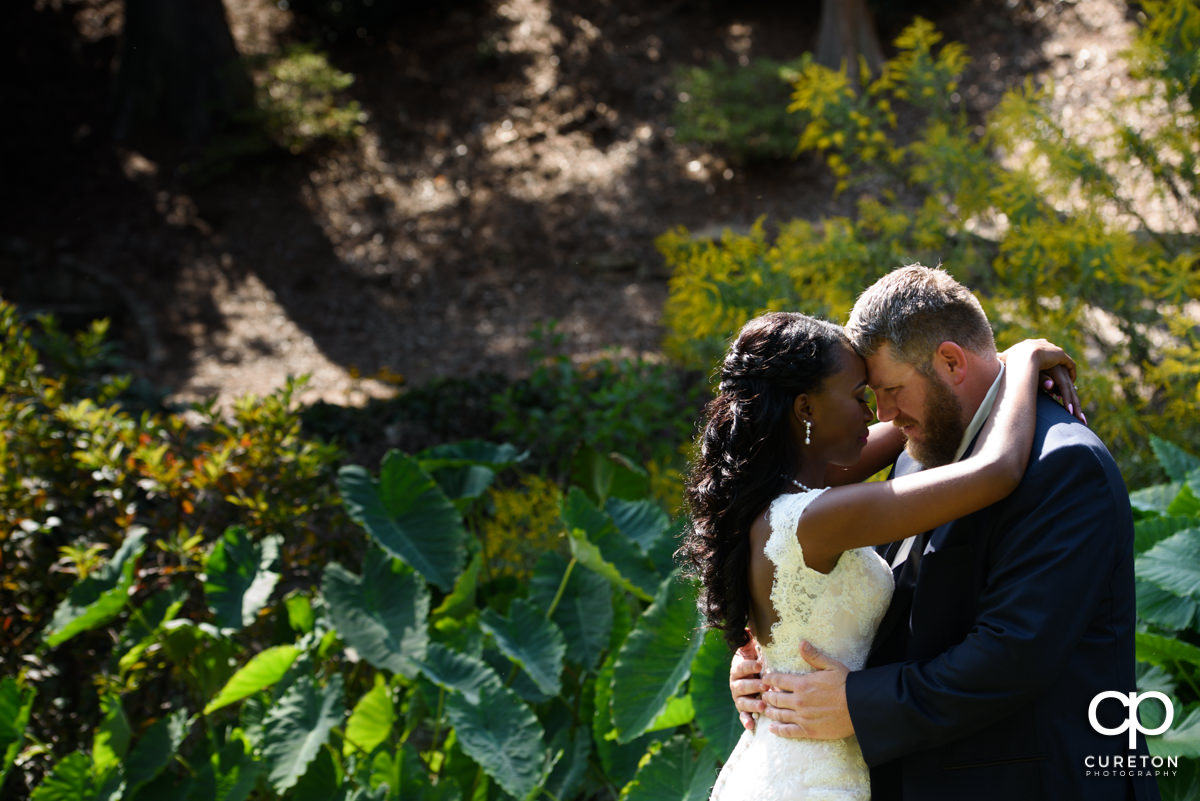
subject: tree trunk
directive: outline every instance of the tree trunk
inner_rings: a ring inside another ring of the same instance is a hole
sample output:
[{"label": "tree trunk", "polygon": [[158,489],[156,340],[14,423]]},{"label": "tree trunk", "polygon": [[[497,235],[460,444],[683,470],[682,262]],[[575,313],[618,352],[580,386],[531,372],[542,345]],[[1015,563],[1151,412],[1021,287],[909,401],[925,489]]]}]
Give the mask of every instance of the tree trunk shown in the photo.
[{"label": "tree trunk", "polygon": [[253,87],[238,55],[221,0],[125,0],[125,18],[116,79],[115,135],[121,139],[148,125],[193,143],[205,140],[211,134],[246,117],[253,106]]},{"label": "tree trunk", "polygon": [[[865,0],[822,0],[821,20],[816,51],[816,59],[819,64],[835,69],[845,66],[849,79],[855,84],[865,81],[870,75],[878,75],[884,61],[883,53],[872,16]],[[860,75],[860,60],[866,60],[867,75]]]}]

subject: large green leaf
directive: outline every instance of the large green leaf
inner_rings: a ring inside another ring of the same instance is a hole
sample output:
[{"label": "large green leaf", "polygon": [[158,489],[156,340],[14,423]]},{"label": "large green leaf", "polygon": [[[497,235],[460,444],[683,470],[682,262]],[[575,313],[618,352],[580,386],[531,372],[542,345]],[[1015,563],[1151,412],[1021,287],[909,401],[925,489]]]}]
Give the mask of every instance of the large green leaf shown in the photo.
[{"label": "large green leaf", "polygon": [[1135,584],[1137,612],[1139,618],[1162,628],[1170,630],[1183,630],[1188,628],[1196,617],[1197,611],[1200,604],[1188,597],[1182,597],[1168,591],[1149,581],[1138,579]]},{"label": "large green leaf", "polygon": [[712,754],[704,749],[697,755],[686,737],[679,736],[652,749],[649,757],[641,766],[632,782],[621,793],[621,801],[706,801],[716,777],[716,761]]},{"label": "large green leaf", "polygon": [[434,446],[419,452],[416,457],[422,467],[429,472],[446,467],[459,467],[475,465],[481,465],[497,470],[521,462],[527,458],[528,453],[510,444],[497,444],[475,439]]},{"label": "large green leaf", "polygon": [[274,684],[280,680],[295,661],[300,652],[297,647],[290,645],[283,645],[269,648],[255,655],[241,668],[234,674],[216,696],[205,707],[202,714],[207,715],[218,709],[241,700]]},{"label": "large green leaf", "polygon": [[341,724],[345,716],[343,697],[343,683],[340,674],[334,674],[323,687],[310,676],[301,676],[268,711],[264,724],[262,751],[268,767],[268,778],[276,792],[282,794],[291,788],[305,772],[309,764],[326,743],[333,728]]},{"label": "large green leaf", "polygon": [[254,621],[259,611],[265,607],[279,579],[279,552],[284,538],[278,535],[268,535],[255,542],[244,527],[237,526],[228,528],[217,541],[205,562],[204,590],[209,607],[218,625],[229,630],[237,630],[249,625]]},{"label": "large green leaf", "polygon": [[507,619],[491,609],[485,609],[480,618],[481,628],[493,637],[501,651],[513,661],[522,667],[542,692],[552,696],[558,694],[561,688],[561,676],[566,648],[566,643],[562,633],[555,624],[527,600],[519,598],[512,602]]},{"label": "large green leaf", "polygon": [[594,712],[591,717],[593,740],[607,780],[620,787],[632,779],[647,748],[653,740],[653,735],[645,734],[624,745],[618,741],[616,731],[613,725],[611,704],[613,671],[617,653],[611,652],[596,676],[594,688]]},{"label": "large green leaf", "polygon": [[390,558],[377,549],[370,549],[364,560],[364,575],[359,578],[335,562],[326,568],[322,585],[322,593],[328,606],[330,617],[341,639],[373,666],[411,677],[417,672],[414,660],[422,659],[428,644],[427,620],[430,603],[429,588],[411,569],[399,561]]},{"label": "large green leaf", "polygon": [[1200,527],[1181,531],[1161,541],[1136,559],[1135,571],[1138,578],[1152,582],[1176,595],[1200,599]]},{"label": "large green leaf", "polygon": [[542,782],[550,767],[542,729],[532,710],[507,688],[484,687],[481,691],[479,704],[472,704],[461,693],[450,696],[446,708],[447,717],[454,728],[463,752],[473,759],[511,796],[524,799]]},{"label": "large green leaf", "polygon": [[567,658],[588,670],[595,669],[608,645],[613,623],[612,598],[612,585],[603,575],[575,564],[560,595],[559,590],[569,562],[557,553],[549,551],[539,560],[532,577],[529,597],[543,609],[549,609],[557,601],[551,618],[562,632],[567,644]]},{"label": "large green leaf", "polygon": [[690,695],[685,694],[671,698],[663,710],[646,731],[655,732],[667,729],[673,729],[691,722],[696,717],[693,702]]},{"label": "large green leaf", "polygon": [[619,742],[627,742],[647,731],[688,676],[692,660],[704,639],[696,633],[700,622],[696,604],[696,593],[694,585],[682,582],[674,574],[663,581],[653,603],[646,609],[620,650],[614,669],[612,692],[612,714]]},{"label": "large green leaf", "polygon": [[30,801],[94,801],[96,794],[92,775],[90,758],[82,752],[77,751],[71,753],[54,765],[50,772],[30,795]]},{"label": "large green leaf", "polygon": [[1200,760],[1192,759],[1180,759],[1177,768],[1173,768],[1174,775],[1159,777],[1158,784],[1161,795],[1161,801],[1194,801],[1200,797]]},{"label": "large green leaf", "polygon": [[729,680],[731,657],[730,650],[719,630],[709,628],[705,634],[703,641],[692,662],[689,689],[694,704],[697,723],[709,742],[709,747],[717,758],[724,762],[732,751],[743,731],[729,691]]},{"label": "large green leaf", "polygon": [[9,770],[23,745],[35,696],[35,689],[25,688],[14,677],[6,677],[0,681],[0,787],[2,787]]},{"label": "large green leaf", "polygon": [[460,574],[456,581],[454,589],[451,593],[446,594],[441,603],[434,611],[434,618],[461,618],[468,617],[474,614],[477,608],[475,601],[479,583],[479,578],[484,562],[484,554],[480,549],[473,556],[465,569]]},{"label": "large green leaf", "polygon": [[1200,474],[1193,474],[1192,478],[1181,488],[1177,496],[1171,501],[1166,510],[1167,514],[1177,516],[1200,517],[1200,485]]},{"label": "large green leaf", "polygon": [[1200,469],[1200,459],[1188,453],[1176,445],[1153,435],[1150,438],[1150,444],[1159,463],[1172,481],[1182,481],[1193,471]]},{"label": "large green leaf", "polygon": [[1172,502],[1179,494],[1184,485],[1180,481],[1148,487],[1130,492],[1129,497],[1131,506],[1136,512],[1166,514]]},{"label": "large green leaf", "polygon": [[604,576],[617,585],[632,592],[643,600],[649,600],[661,579],[645,552],[619,530],[609,515],[594,505],[578,487],[572,487],[561,503],[561,515],[568,532],[571,552],[581,563]]},{"label": "large green leaf", "polygon": [[421,467],[417,461],[396,451],[391,451],[384,457],[379,482],[374,481],[362,466],[346,466],[339,471],[338,486],[350,514],[387,552],[411,565],[431,583],[448,592],[452,589],[466,555],[465,545],[467,537],[459,512],[436,483]]},{"label": "large green leaf", "polygon": [[87,578],[77,583],[56,609],[45,637],[46,645],[54,647],[83,632],[105,625],[119,614],[128,602],[129,592],[135,580],[134,572],[137,559],[144,550],[146,529],[139,527],[130,529],[123,543],[111,560]]},{"label": "large green leaf", "polygon": [[1149,550],[1156,544],[1185,529],[1195,527],[1197,523],[1196,518],[1182,517],[1156,516],[1136,521],[1135,526],[1134,553],[1138,555]]},{"label": "large green leaf", "polygon": [[1163,667],[1169,670],[1175,670],[1178,662],[1188,663],[1196,667],[1200,667],[1200,648],[1189,643],[1163,636],[1138,631],[1135,635],[1136,656],[1138,660]]},{"label": "large green leaf", "polygon": [[571,483],[575,486],[585,488],[589,496],[598,504],[602,505],[611,497],[634,500],[647,497],[650,492],[649,477],[645,470],[637,466],[626,457],[616,453],[601,453],[587,446],[576,451],[572,461]]},{"label": "large green leaf", "polygon": [[397,720],[397,716],[391,690],[380,674],[376,674],[376,684],[360,698],[351,713],[346,725],[343,755],[350,756],[356,749],[368,755],[388,739]]},{"label": "large green leaf", "polygon": [[585,532],[580,529],[568,529],[568,542],[571,554],[578,562],[607,580],[613,585],[632,594],[641,600],[648,601],[652,600],[652,595],[626,578],[618,567],[607,560],[599,548],[589,540]]},{"label": "large green leaf", "polygon": [[[1188,710],[1176,710],[1175,718],[1167,731],[1160,735],[1147,737],[1147,746],[1152,754],[1164,756],[1175,756],[1190,759],[1200,758],[1200,706],[1194,705]],[[1165,719],[1165,710],[1164,715],[1154,720],[1142,720],[1143,725],[1149,728],[1157,728]]]},{"label": "large green leaf", "polygon": [[616,498],[609,498],[604,507],[618,529],[626,538],[638,545],[643,552],[649,553],[663,536],[667,535],[670,530],[670,519],[658,504],[652,500],[644,498],[633,501]]},{"label": "large green leaf", "polygon": [[141,787],[155,779],[172,760],[185,739],[192,724],[187,709],[179,709],[152,724],[134,746],[124,766],[126,785],[126,797],[133,798]]},{"label": "large green leaf", "polygon": [[470,704],[479,704],[480,694],[484,688],[497,689],[503,684],[493,668],[479,659],[435,642],[430,643],[425,658],[420,664],[421,672],[434,684],[446,690],[462,694]]},{"label": "large green leaf", "polygon": [[118,694],[107,692],[100,695],[101,719],[93,735],[92,758],[92,770],[96,777],[106,777],[111,770],[122,763],[128,750],[132,737],[131,727],[122,705]]},{"label": "large green leaf", "polygon": [[646,498],[633,501],[610,497],[604,508],[621,533],[629,540],[637,545],[641,552],[646,554],[657,575],[666,575],[675,568],[674,554],[678,546],[679,529],[670,519],[657,502]]},{"label": "large green leaf", "polygon": [[493,482],[497,472],[502,468],[523,460],[527,454],[508,444],[499,445],[478,440],[460,442],[436,446],[418,453],[416,457],[422,469],[429,473],[448,496],[456,501],[473,499],[481,496]]}]

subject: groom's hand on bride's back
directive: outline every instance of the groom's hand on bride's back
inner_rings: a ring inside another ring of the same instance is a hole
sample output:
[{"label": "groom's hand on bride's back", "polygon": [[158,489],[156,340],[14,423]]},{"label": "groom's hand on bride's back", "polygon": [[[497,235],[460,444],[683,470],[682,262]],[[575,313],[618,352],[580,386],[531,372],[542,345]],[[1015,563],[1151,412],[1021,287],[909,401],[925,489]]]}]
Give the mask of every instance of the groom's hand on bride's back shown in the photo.
[{"label": "groom's hand on bride's back", "polygon": [[762,715],[770,720],[769,730],[779,736],[796,739],[840,739],[852,735],[854,730],[846,702],[845,683],[849,670],[843,663],[825,655],[805,641],[801,647],[801,656],[816,670],[807,674],[769,672],[762,677],[764,706]]},{"label": "groom's hand on bride's back", "polygon": [[765,705],[761,698],[763,687],[760,675],[762,668],[762,664],[758,657],[757,643],[752,638],[749,643],[738,649],[733,658],[730,671],[730,688],[741,723],[746,730],[754,731],[756,716],[764,710]]}]

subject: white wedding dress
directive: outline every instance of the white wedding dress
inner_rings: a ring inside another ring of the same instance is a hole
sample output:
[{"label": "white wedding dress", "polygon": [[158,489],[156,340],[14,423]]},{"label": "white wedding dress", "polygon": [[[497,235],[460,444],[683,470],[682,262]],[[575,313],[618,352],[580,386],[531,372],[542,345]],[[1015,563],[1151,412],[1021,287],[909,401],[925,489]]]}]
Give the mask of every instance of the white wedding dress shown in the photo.
[{"label": "white wedding dress", "polygon": [[[769,509],[770,534],[764,551],[776,569],[770,597],[778,619],[771,629],[770,644],[760,650],[765,669],[804,674],[813,670],[799,655],[799,644],[805,640],[855,671],[864,665],[875,631],[891,599],[894,584],[890,567],[872,548],[864,547],[843,552],[833,570],[826,575],[807,567],[795,532],[801,513],[824,489],[778,496]],[[843,740],[790,740],[769,733],[766,719],[759,720],[755,732],[744,732],[718,777],[709,801],[868,801],[870,793],[868,770],[854,736]]]}]

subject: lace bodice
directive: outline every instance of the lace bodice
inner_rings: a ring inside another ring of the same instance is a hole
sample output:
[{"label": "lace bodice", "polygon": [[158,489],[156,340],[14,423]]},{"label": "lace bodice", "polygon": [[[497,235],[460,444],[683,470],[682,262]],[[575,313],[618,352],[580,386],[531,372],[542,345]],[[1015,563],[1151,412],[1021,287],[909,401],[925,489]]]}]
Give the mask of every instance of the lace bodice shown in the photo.
[{"label": "lace bodice", "polygon": [[[764,551],[776,569],[770,596],[778,620],[771,627],[770,643],[762,648],[762,659],[767,669],[797,673],[811,672],[811,668],[799,655],[799,644],[806,640],[854,670],[864,665],[875,631],[891,599],[894,578],[888,565],[871,547],[843,551],[834,569],[825,575],[807,566],[795,531],[803,510],[825,490],[814,490],[801,493],[780,495],[769,508],[770,533]],[[720,773],[711,797],[712,801],[869,801],[869,774],[854,736],[843,740],[790,740],[773,735],[763,718],[753,733],[745,732]]]},{"label": "lace bodice", "polygon": [[826,490],[781,495],[772,502],[769,512],[770,534],[764,552],[776,568],[770,597],[778,619],[771,628],[770,643],[762,648],[763,660],[769,669],[797,673],[811,672],[811,668],[799,655],[799,643],[806,640],[824,653],[837,659],[854,671],[863,667],[876,629],[890,601],[893,588],[893,576],[888,564],[870,547],[849,550],[842,554],[833,570],[825,575],[807,566],[796,534],[797,524],[804,509]]}]

